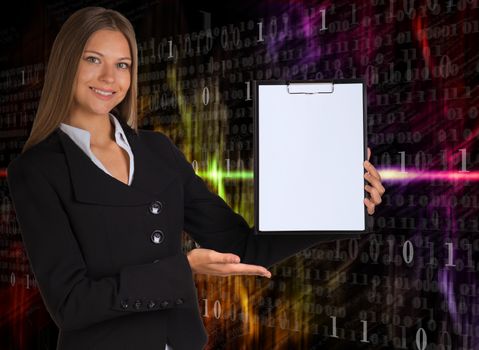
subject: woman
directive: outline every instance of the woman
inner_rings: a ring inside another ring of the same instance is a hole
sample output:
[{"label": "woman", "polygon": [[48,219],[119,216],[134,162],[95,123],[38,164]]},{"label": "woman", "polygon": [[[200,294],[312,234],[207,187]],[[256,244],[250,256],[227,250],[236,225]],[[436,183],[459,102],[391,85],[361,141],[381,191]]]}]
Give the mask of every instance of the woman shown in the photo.
[{"label": "woman", "polygon": [[[353,235],[257,237],[241,216],[237,214],[218,196],[210,192],[201,178],[196,175],[181,151],[162,133],[137,129],[137,46],[132,24],[118,12],[97,7],[89,7],[75,12],[64,24],[53,45],[38,110],[30,136],[21,155],[8,165],[8,183],[26,250],[40,293],[48,311],[59,328],[57,349],[163,349],[201,349],[208,341],[201,317],[192,272],[225,276],[239,274],[271,276],[266,268],[321,240],[357,237]],[[364,199],[370,215],[384,192],[378,172],[366,161],[369,198]],[[186,257],[181,248],[181,234],[184,229],[203,248],[193,249]]]}]

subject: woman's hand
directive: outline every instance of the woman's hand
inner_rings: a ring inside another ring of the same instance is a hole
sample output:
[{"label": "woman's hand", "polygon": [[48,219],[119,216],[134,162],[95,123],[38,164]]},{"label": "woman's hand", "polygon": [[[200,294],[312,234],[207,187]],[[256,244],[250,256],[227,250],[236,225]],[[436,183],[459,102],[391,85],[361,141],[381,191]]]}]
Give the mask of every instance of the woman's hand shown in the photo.
[{"label": "woman's hand", "polygon": [[202,248],[197,248],[187,252],[187,257],[191,268],[194,273],[223,276],[223,277],[231,275],[258,275],[270,278],[271,274],[267,269],[261,266],[239,263],[240,259],[237,255],[230,253],[221,253],[214,250]]},{"label": "woman's hand", "polygon": [[384,193],[385,189],[381,183],[381,178],[378,172],[375,168],[369,161],[370,156],[372,152],[368,146],[368,160],[364,162],[364,166],[367,171],[364,175],[365,179],[372,185],[365,185],[365,190],[370,193],[370,196],[364,199],[364,202],[367,208],[368,214],[372,215],[375,210],[375,206],[380,204],[382,200],[381,197]]}]

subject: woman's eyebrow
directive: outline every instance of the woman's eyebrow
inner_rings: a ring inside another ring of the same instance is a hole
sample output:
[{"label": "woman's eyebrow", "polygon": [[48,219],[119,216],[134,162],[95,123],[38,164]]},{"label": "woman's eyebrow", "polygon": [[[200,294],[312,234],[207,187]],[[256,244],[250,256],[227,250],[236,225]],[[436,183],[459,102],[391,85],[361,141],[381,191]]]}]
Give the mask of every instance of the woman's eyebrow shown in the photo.
[{"label": "woman's eyebrow", "polygon": [[[92,50],[85,50],[85,52],[89,52],[93,53],[98,54],[98,55],[103,57],[104,55],[99,52]],[[121,60],[130,60],[131,62],[131,58],[129,57],[122,57],[118,59]]]}]

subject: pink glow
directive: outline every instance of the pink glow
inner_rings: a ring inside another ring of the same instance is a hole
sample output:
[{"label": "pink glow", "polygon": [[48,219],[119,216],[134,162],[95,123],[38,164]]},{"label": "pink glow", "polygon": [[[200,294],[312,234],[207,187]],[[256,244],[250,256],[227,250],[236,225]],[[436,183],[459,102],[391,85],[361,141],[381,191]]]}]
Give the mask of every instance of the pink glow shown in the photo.
[{"label": "pink glow", "polygon": [[428,181],[433,180],[456,181],[458,180],[463,181],[479,181],[479,171],[421,171],[405,169],[402,172],[401,169],[395,168],[386,168],[382,169],[378,169],[379,172],[383,181]]}]

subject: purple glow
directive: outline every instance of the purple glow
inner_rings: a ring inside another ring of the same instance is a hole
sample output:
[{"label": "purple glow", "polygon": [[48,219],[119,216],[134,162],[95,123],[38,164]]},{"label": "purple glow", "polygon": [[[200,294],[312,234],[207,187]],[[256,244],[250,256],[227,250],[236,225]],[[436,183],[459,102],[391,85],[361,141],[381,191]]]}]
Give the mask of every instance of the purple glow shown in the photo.
[{"label": "purple glow", "polygon": [[456,181],[479,181],[479,171],[421,171],[404,169],[394,168],[377,169],[383,181],[393,182],[408,181],[429,181],[433,180]]}]

